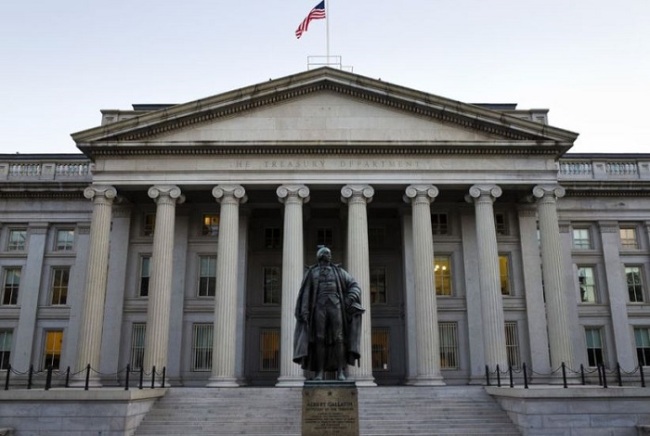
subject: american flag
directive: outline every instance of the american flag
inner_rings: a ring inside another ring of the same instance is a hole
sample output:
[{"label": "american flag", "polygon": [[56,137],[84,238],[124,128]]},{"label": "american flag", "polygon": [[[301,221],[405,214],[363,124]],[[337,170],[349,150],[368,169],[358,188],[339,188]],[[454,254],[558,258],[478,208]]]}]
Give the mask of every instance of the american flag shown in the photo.
[{"label": "american flag", "polygon": [[325,0],[323,0],[311,10],[305,19],[301,23],[295,32],[297,38],[299,39],[302,35],[302,34],[308,30],[309,23],[313,20],[318,19],[322,19],[326,18],[325,5]]}]

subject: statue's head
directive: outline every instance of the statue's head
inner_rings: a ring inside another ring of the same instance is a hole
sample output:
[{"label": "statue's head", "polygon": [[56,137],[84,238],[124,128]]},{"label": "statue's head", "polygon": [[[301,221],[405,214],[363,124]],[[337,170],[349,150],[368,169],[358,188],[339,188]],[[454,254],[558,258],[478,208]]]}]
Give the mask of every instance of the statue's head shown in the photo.
[{"label": "statue's head", "polygon": [[317,258],[320,262],[321,261],[323,260],[328,262],[331,261],[331,251],[328,247],[323,246],[318,249],[317,254]]}]

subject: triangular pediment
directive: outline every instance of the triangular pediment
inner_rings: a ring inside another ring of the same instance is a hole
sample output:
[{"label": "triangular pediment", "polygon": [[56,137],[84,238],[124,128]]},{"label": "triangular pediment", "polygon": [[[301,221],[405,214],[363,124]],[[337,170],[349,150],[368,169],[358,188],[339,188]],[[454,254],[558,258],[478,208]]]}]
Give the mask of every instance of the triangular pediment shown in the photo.
[{"label": "triangular pediment", "polygon": [[568,149],[576,138],[577,134],[475,105],[467,104],[339,70],[321,68],[188,103],[166,107],[162,109],[133,115],[127,119],[77,133],[72,136],[80,149],[90,155],[107,148],[116,151],[123,147],[130,150],[140,147],[154,149],[194,146],[208,147],[223,144],[345,144],[446,144],[539,144],[556,148],[558,152]]}]

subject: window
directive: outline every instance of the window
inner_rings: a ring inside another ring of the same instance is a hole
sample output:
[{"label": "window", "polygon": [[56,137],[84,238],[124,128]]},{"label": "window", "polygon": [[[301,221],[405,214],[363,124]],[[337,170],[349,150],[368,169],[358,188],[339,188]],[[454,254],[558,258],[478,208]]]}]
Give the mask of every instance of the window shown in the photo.
[{"label": "window", "polygon": [[279,371],[279,350],[280,334],[279,329],[262,329],[260,332],[260,371]]},{"label": "window", "polygon": [[147,297],[148,295],[150,276],[150,266],[151,256],[142,256],[140,259],[140,268],[139,291],[139,297]]},{"label": "window", "polygon": [[634,330],[638,363],[639,366],[646,366],[650,365],[650,328],[644,327],[646,328],[635,328]]},{"label": "window", "polygon": [[624,250],[635,250],[639,248],[637,237],[636,228],[632,227],[628,227],[626,228],[620,228],[619,232],[621,244],[621,248]]},{"label": "window", "polygon": [[431,213],[432,229],[432,233],[435,235],[449,235],[448,216],[446,213]]},{"label": "window", "polygon": [[52,330],[46,332],[43,368],[47,368],[51,367],[54,369],[59,369],[60,365],[61,352],[62,348],[63,334],[63,330]]},{"label": "window", "polygon": [[512,368],[516,368],[518,369],[521,365],[521,360],[518,333],[518,327],[516,322],[505,322],[505,330],[506,348],[508,363]]},{"label": "window", "polygon": [[199,283],[198,296],[211,297],[215,297],[216,279],[216,256],[200,256],[200,266]]},{"label": "window", "polygon": [[212,368],[213,340],[213,324],[194,324],[193,327],[192,352],[192,371],[210,371]]},{"label": "window", "polygon": [[202,235],[207,236],[218,236],[219,230],[219,226],[220,218],[218,214],[204,214],[202,222]]},{"label": "window", "polygon": [[146,236],[153,236],[155,228],[155,213],[146,213],[143,217],[143,235]]},{"label": "window", "polygon": [[380,249],[386,247],[386,232],[384,227],[372,227],[368,229],[368,238],[369,248],[376,249]]},{"label": "window", "polygon": [[601,328],[585,328],[586,337],[587,353],[588,360],[588,364],[590,367],[594,367],[598,365],[604,364],[603,355],[603,347],[601,333]]},{"label": "window", "polygon": [[11,267],[5,269],[4,273],[4,282],[2,292],[2,301],[1,299],[3,305],[16,305],[18,300],[18,295],[20,283],[21,273],[21,267]]},{"label": "window", "polygon": [[74,230],[70,229],[59,229],[56,233],[56,240],[54,250],[57,251],[72,251],[74,248],[74,236],[75,238]]},{"label": "window", "polygon": [[372,371],[387,371],[390,369],[389,364],[389,339],[390,331],[386,328],[373,328],[372,331],[371,341],[372,357]]},{"label": "window", "polygon": [[508,224],[506,215],[503,213],[496,213],[495,216],[495,220],[496,234],[501,236],[505,236],[509,234]]},{"label": "window", "polygon": [[441,296],[452,296],[451,277],[451,271],[450,269],[451,261],[449,256],[440,256],[434,258],[434,271],[435,281],[436,295]]},{"label": "window", "polygon": [[457,322],[438,322],[440,346],[440,364],[441,369],[459,369],[458,343],[457,332]]},{"label": "window", "polygon": [[67,301],[68,287],[70,272],[70,267],[56,267],[52,269],[51,305],[65,305]]},{"label": "window", "polygon": [[632,266],[630,267],[625,267],[625,272],[628,291],[629,298],[630,302],[644,302],[643,289],[643,285],[641,271],[640,267],[636,266]]},{"label": "window", "polygon": [[10,361],[10,357],[12,342],[12,332],[5,330],[0,330],[0,370],[7,369],[9,368]]},{"label": "window", "polygon": [[370,288],[371,304],[384,304],[387,302],[386,287],[386,271],[385,267],[379,266],[374,266],[370,268]]},{"label": "window", "polygon": [[327,227],[317,228],[317,245],[320,246],[332,247],[333,243],[333,232],[332,228]]},{"label": "window", "polygon": [[24,251],[26,247],[26,243],[27,233],[26,229],[13,229],[9,231],[9,237],[7,245],[7,251]]},{"label": "window", "polygon": [[509,256],[505,255],[499,255],[499,267],[500,281],[501,295],[510,295],[511,293],[509,275]]},{"label": "window", "polygon": [[265,249],[277,249],[281,248],[282,242],[281,230],[277,227],[272,227],[268,228],[265,228]]},{"label": "window", "polygon": [[263,267],[264,287],[264,304],[270,304],[277,305],[281,303],[281,272],[280,267]]},{"label": "window", "polygon": [[590,266],[579,266],[578,269],[578,278],[580,294],[580,301],[583,303],[597,303],[597,298],[594,273],[594,268]]},{"label": "window", "polygon": [[132,326],[130,360],[130,370],[138,370],[143,367],[145,343],[146,325],[145,323],[133,323]]},{"label": "window", "polygon": [[573,249],[591,249],[592,247],[590,232],[589,228],[573,228]]}]

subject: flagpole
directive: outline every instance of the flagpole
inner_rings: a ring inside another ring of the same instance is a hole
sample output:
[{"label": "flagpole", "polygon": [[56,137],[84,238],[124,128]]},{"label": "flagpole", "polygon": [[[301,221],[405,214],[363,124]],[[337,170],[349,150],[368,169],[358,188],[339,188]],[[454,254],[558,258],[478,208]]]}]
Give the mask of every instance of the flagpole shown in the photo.
[{"label": "flagpole", "polygon": [[332,0],[324,0],[325,2],[325,6],[326,14],[325,12],[326,26],[326,64],[328,64],[329,66],[330,60],[330,45],[329,26],[331,10],[329,7],[329,2]]}]

